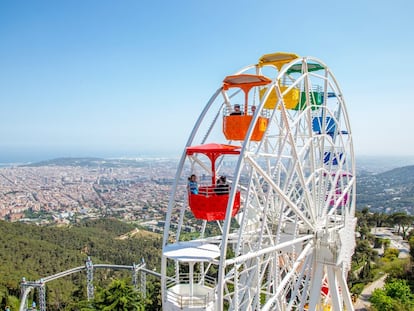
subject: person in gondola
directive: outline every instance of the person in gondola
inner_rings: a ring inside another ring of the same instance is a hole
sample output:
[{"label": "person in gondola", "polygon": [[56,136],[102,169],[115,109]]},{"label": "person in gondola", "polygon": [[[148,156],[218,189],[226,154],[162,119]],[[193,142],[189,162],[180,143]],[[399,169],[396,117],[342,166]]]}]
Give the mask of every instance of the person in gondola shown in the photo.
[{"label": "person in gondola", "polygon": [[198,194],[199,192],[197,180],[197,178],[195,174],[192,174],[188,179],[188,183],[187,187],[188,191],[192,194]]},{"label": "person in gondola", "polygon": [[228,194],[229,192],[229,188],[230,188],[229,184],[228,184],[225,176],[220,176],[218,180],[217,181],[216,186],[214,190],[218,196],[219,195]]},{"label": "person in gondola", "polygon": [[229,114],[232,115],[241,115],[243,114],[240,108],[240,105],[239,104],[235,104],[234,107],[233,111]]}]

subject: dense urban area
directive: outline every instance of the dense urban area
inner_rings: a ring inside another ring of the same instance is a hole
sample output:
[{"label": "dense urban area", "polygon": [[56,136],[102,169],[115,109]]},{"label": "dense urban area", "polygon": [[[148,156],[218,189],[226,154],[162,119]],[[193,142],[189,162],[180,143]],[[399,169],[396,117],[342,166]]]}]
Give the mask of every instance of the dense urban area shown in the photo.
[{"label": "dense urban area", "polygon": [[170,185],[176,169],[177,161],[172,159],[129,160],[73,159],[59,159],[30,165],[5,167],[0,169],[0,219],[11,221],[21,221],[34,222],[39,224],[56,223],[66,223],[81,218],[97,218],[109,215],[115,216],[119,219],[131,222],[136,222],[154,231],[161,227],[168,199]]},{"label": "dense urban area", "polygon": [[[63,158],[27,165],[17,165],[0,168],[0,219],[11,221],[26,221],[40,224],[57,223],[68,223],[76,219],[100,217],[111,215],[121,220],[136,223],[152,231],[157,231],[163,228],[163,220],[168,203],[170,186],[176,171],[178,159],[110,159],[88,158]],[[367,206],[371,212],[381,212],[390,214],[394,212],[404,212],[414,215],[414,170],[412,165],[401,169],[397,168],[384,172],[372,172],[368,166],[361,164],[358,174],[357,185],[357,210]]]}]

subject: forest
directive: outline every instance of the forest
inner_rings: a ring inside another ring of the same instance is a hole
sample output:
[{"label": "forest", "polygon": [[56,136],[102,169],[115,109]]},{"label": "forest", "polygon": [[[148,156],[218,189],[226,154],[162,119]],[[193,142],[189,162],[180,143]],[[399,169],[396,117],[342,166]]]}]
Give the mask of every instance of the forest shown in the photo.
[{"label": "forest", "polygon": [[[0,221],[0,309],[12,304],[12,310],[18,310],[18,298],[20,294],[20,283],[23,277],[27,280],[33,281],[79,266],[84,266],[89,256],[94,264],[105,263],[130,266],[144,261],[147,268],[153,270],[160,266],[161,252],[161,236],[140,229],[137,234],[125,239],[118,239],[123,235],[136,229],[135,226],[114,219],[89,220],[83,221],[73,225],[62,227],[51,226],[45,227],[27,224]],[[47,310],[72,310],[70,306],[75,301],[81,301],[86,299],[86,274],[79,273],[50,282],[47,286]],[[103,270],[99,269],[94,275],[94,282],[103,288],[109,285],[112,281],[122,279],[127,280],[127,284],[131,284],[131,273],[126,271]],[[150,285],[154,283],[150,278],[146,280]]]},{"label": "forest", "polygon": [[[76,267],[85,265],[89,256],[95,264],[104,263],[130,266],[145,261],[147,269],[159,271],[161,255],[161,236],[113,218],[95,220],[83,220],[68,226],[44,226],[0,221],[0,261],[0,309],[10,305],[11,310],[19,310],[20,284],[23,277],[27,280],[34,281]],[[393,214],[371,213],[367,207],[356,213],[358,220],[356,229],[357,235],[355,252],[352,259],[352,270],[348,275],[348,284],[353,297],[358,297],[366,285],[387,273],[387,282],[384,289],[375,290],[371,298],[372,310],[414,310],[414,280],[412,260],[414,253],[414,236],[411,230],[414,217],[400,211]],[[153,276],[148,275],[145,296],[133,287],[131,272],[106,269],[100,270],[94,271],[94,284],[97,288],[94,301],[87,301],[87,280],[85,272],[75,274],[47,283],[46,290],[47,310],[161,310],[159,279]],[[391,248],[389,240],[376,238],[371,232],[374,227],[390,227],[410,243],[410,257],[399,259],[399,250]],[[29,301],[38,301],[36,291],[32,291]],[[380,255],[375,249],[381,248],[385,251]]]}]

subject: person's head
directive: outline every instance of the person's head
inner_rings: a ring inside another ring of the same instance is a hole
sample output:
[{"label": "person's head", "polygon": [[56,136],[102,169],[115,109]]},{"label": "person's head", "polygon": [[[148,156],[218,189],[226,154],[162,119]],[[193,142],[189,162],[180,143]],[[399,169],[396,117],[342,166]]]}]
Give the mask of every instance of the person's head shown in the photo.
[{"label": "person's head", "polygon": [[234,106],[234,110],[238,112],[240,111],[240,105],[239,104],[235,104]]},{"label": "person's head", "polygon": [[224,176],[220,176],[219,180],[221,181],[219,182],[226,183],[226,177]]},{"label": "person's head", "polygon": [[256,107],[254,104],[251,108],[251,111],[254,113],[256,109]]},{"label": "person's head", "polygon": [[192,181],[196,181],[196,179],[197,179],[195,174],[193,174],[190,176],[190,180]]}]

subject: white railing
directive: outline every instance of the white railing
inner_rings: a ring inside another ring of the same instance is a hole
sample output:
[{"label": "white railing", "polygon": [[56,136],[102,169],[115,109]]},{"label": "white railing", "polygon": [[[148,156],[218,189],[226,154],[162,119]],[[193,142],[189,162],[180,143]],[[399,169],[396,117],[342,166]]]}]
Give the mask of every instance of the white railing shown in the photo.
[{"label": "white railing", "polygon": [[194,274],[192,283],[190,286],[190,278],[188,273],[180,274],[179,280],[170,278],[167,281],[167,287],[166,298],[167,302],[172,303],[181,308],[198,308],[207,306],[215,300],[214,290],[216,285],[216,280],[210,276],[199,274]]},{"label": "white railing", "polygon": [[181,308],[199,308],[207,306],[210,303],[214,301],[214,292],[208,293],[204,295],[196,295],[190,296],[179,294],[176,293],[169,290],[168,289],[166,297],[168,302],[174,302],[174,304]]},{"label": "white railing", "polygon": [[[216,286],[216,279],[208,275],[203,275],[199,273],[194,273],[193,278],[194,285],[195,284],[197,284],[213,288]],[[170,278],[167,279],[167,288],[180,284],[190,284],[190,277],[189,273],[181,273],[178,279]]]}]

